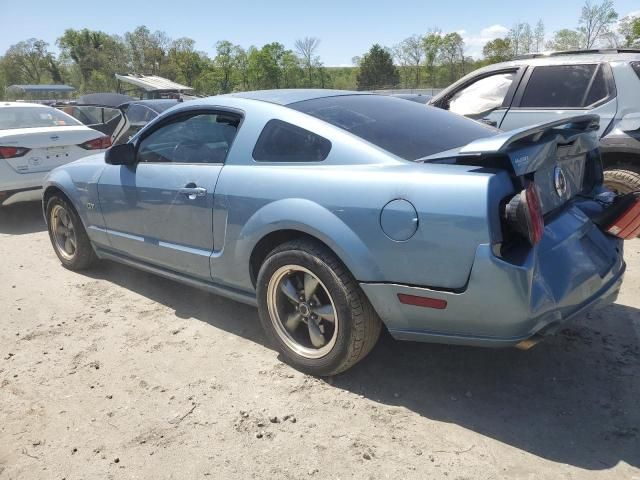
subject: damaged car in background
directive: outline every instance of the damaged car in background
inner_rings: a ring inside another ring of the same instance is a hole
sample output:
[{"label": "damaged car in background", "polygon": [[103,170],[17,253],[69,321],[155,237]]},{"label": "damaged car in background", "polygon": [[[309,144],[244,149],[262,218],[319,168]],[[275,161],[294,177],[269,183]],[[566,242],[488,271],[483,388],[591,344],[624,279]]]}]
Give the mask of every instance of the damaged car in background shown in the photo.
[{"label": "damaged car in background", "polygon": [[332,375],[350,368],[374,347],[383,324],[395,339],[490,347],[529,346],[587,308],[615,300],[624,275],[623,241],[640,231],[640,200],[636,194],[616,195],[604,188],[598,145],[598,116],[584,115],[502,133],[493,128],[443,110],[387,96],[324,90],[276,90],[226,95],[185,103],[154,119],[127,143],[52,172],[47,179],[43,205],[53,249],[64,266],[75,271],[88,268],[101,259],[119,262],[256,306],[267,335],[291,365],[316,375]]},{"label": "damaged car in background", "polygon": [[107,93],[86,94],[75,101],[55,104],[57,108],[72,116],[85,125],[101,132],[110,137],[113,145],[117,145],[128,141],[149,122],[168,109],[180,103],[181,99],[163,99],[137,100],[124,94]]},{"label": "damaged car in background", "polygon": [[588,50],[530,53],[519,57],[511,61],[489,65],[467,75],[447,88],[430,100],[430,105],[445,109],[502,129],[508,130],[582,114],[597,114],[600,119],[598,133],[606,187],[620,193],[640,191],[640,49],[593,49]]}]

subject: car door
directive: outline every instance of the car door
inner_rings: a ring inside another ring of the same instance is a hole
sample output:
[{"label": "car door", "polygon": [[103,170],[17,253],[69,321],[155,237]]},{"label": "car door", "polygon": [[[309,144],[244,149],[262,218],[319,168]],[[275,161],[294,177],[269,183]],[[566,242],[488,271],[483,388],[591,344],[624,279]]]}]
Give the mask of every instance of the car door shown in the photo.
[{"label": "car door", "polygon": [[121,144],[126,143],[142,129],[145,125],[158,116],[158,113],[144,105],[134,104],[130,104],[123,107],[125,121],[114,134],[113,144]]},{"label": "car door", "polygon": [[221,111],[200,111],[186,113],[179,112],[167,118],[135,139],[136,163],[132,165],[107,165],[99,180],[98,188],[100,204],[111,246],[124,255],[194,277],[210,279],[209,258],[213,249],[213,207],[215,186],[228,151],[235,136],[240,120],[238,114]]},{"label": "car door", "polygon": [[85,125],[106,135],[112,137],[115,131],[120,125],[123,116],[121,111],[117,108],[97,105],[71,105],[60,108],[66,113],[74,117]]},{"label": "car door", "polygon": [[587,113],[592,113],[600,115],[600,135],[604,132],[615,116],[617,108],[615,86],[610,66],[606,63],[590,63],[555,65],[540,65],[529,69],[516,94],[512,105],[505,118],[501,127],[503,131]]},{"label": "car door", "polygon": [[500,126],[510,105],[519,82],[526,67],[511,67],[490,72],[485,72],[471,78],[434,99],[432,105],[454,112],[496,127]]}]

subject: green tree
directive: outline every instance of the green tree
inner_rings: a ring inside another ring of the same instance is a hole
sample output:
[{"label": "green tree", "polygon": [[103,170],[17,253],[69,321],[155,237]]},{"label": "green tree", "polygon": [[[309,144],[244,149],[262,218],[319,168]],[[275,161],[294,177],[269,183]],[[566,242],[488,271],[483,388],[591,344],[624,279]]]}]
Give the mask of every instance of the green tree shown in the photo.
[{"label": "green tree", "polygon": [[627,16],[620,21],[619,32],[622,37],[624,46],[629,48],[640,47],[640,16]]},{"label": "green tree", "polygon": [[365,90],[394,87],[399,83],[399,73],[393,62],[391,54],[378,44],[374,44],[368,52],[363,55],[360,61],[357,82],[358,89]]},{"label": "green tree", "polygon": [[401,48],[403,51],[413,72],[413,86],[417,88],[420,84],[420,77],[422,65],[425,57],[425,52],[423,48],[423,38],[418,35],[414,35],[407,38],[401,42]]},{"label": "green tree", "polygon": [[592,4],[591,0],[587,0],[582,8],[578,31],[582,34],[582,47],[588,49],[593,48],[599,40],[607,36],[611,30],[612,26],[619,16],[614,9],[612,0],[605,0],[600,4]]},{"label": "green tree", "polygon": [[411,78],[410,63],[410,59],[405,48],[404,47],[402,42],[391,47],[391,52],[395,63],[398,67],[400,78],[401,85],[405,88],[409,88]]},{"label": "green tree", "polygon": [[483,48],[483,57],[490,63],[495,63],[507,61],[513,59],[513,50],[511,44],[511,40],[508,38],[497,38],[497,39],[487,42]]},{"label": "green tree", "polygon": [[217,68],[219,72],[219,84],[218,91],[221,93],[227,93],[232,91],[234,87],[234,74],[237,63],[236,54],[236,46],[229,41],[223,40],[216,43],[216,56],[214,59],[215,68]]},{"label": "green tree", "polygon": [[236,46],[236,58],[237,72],[239,79],[239,83],[241,90],[249,90],[249,66],[248,55],[246,50],[240,46]]},{"label": "green tree", "polygon": [[161,31],[156,31],[152,33],[146,26],[139,26],[132,32],[125,33],[125,42],[128,48],[131,66],[134,73],[143,74],[158,74],[163,65],[166,60],[166,55],[171,41],[165,33]]},{"label": "green tree", "polygon": [[[82,91],[95,90],[104,90],[103,86],[107,84],[107,88],[112,88],[115,84],[114,74],[118,71],[119,67],[124,68],[126,64],[122,59],[124,46],[117,38],[101,31],[67,29],[57,42],[61,52],[61,57],[64,61],[71,60],[78,70],[81,78],[81,83],[80,87]],[[98,83],[93,85],[92,79]],[[97,71],[102,77],[96,76]]]},{"label": "green tree", "polygon": [[184,37],[172,41],[168,51],[165,71],[171,72],[168,76],[179,82],[187,84],[189,86],[193,86],[198,77],[207,66],[207,62],[206,53],[195,51],[195,40]]},{"label": "green tree", "polygon": [[429,80],[430,86],[435,88],[436,84],[435,68],[436,62],[439,57],[442,40],[442,35],[439,29],[433,29],[424,36],[422,42],[423,49],[425,53],[425,63]]},{"label": "green tree", "polygon": [[49,75],[51,62],[55,61],[52,54],[48,50],[48,44],[42,40],[32,38],[25,41],[22,41],[9,47],[4,56],[4,60],[5,70],[10,76],[11,81],[17,83],[28,83],[39,84],[45,81],[50,81]]},{"label": "green tree", "polygon": [[464,74],[464,64],[465,60],[463,52],[464,52],[464,41],[459,33],[453,32],[442,37],[440,47],[440,57],[443,63],[447,65],[449,70],[449,80],[451,84],[461,75],[458,75],[458,65],[460,65],[462,74]]},{"label": "green tree", "polygon": [[282,88],[296,88],[303,84],[304,74],[299,57],[294,54],[291,50],[286,50],[283,54],[280,62],[282,73]]},{"label": "green tree", "polygon": [[568,29],[561,29],[563,30],[556,31],[552,40],[547,43],[547,48],[551,50],[561,51],[564,50],[571,50],[580,49],[583,42],[583,36],[579,31]]}]

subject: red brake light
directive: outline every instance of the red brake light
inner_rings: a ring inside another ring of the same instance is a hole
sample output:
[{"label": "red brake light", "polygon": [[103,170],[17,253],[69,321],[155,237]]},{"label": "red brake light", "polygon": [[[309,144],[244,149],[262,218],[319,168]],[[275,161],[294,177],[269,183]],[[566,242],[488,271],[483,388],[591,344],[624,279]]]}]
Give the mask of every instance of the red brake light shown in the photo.
[{"label": "red brake light", "polygon": [[533,183],[530,183],[525,192],[527,206],[529,214],[527,218],[529,230],[529,239],[531,244],[535,245],[541,241],[544,231],[544,219],[541,211],[541,207],[537,191]]},{"label": "red brake light", "polygon": [[0,158],[3,159],[16,158],[24,156],[30,149],[19,147],[0,146]]},{"label": "red brake light", "polygon": [[103,136],[92,140],[90,140],[79,145],[82,148],[88,150],[99,150],[106,149],[110,147],[112,143],[111,141],[111,137],[107,136]]},{"label": "red brake light", "polygon": [[505,207],[505,216],[510,226],[528,239],[529,243],[533,246],[540,242],[544,233],[544,222],[540,202],[537,191],[534,184],[530,183],[525,190],[514,196]]}]

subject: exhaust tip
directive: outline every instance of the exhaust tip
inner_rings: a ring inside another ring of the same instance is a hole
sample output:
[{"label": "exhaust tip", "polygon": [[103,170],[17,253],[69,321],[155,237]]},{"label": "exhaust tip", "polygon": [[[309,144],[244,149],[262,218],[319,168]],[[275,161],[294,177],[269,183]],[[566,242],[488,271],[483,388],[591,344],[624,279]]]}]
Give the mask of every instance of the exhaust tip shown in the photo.
[{"label": "exhaust tip", "polygon": [[536,345],[542,340],[542,336],[538,335],[535,335],[531,337],[522,341],[515,345],[517,349],[525,351],[530,349],[534,347]]}]

